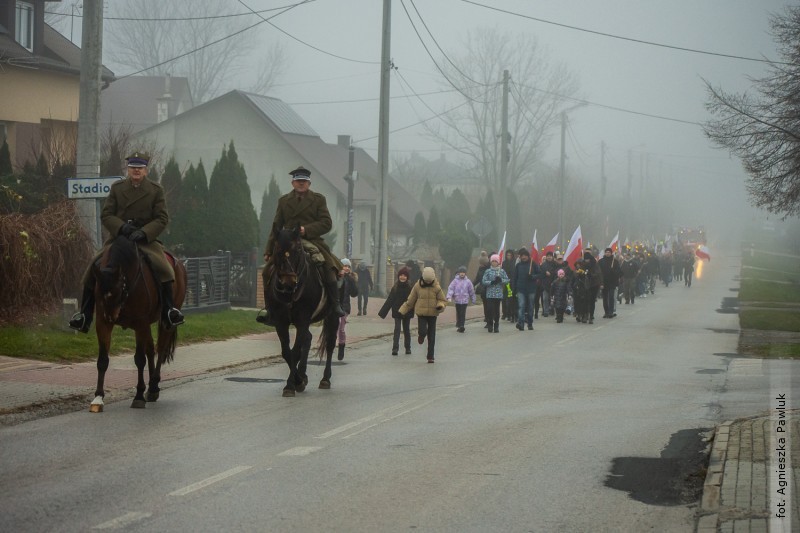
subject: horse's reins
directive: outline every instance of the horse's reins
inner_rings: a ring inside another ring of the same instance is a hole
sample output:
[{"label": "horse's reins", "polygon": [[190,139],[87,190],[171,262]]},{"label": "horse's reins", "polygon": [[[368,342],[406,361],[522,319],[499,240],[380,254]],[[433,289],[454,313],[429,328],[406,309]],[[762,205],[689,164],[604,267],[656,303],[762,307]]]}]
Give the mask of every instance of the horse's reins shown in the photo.
[{"label": "horse's reins", "polygon": [[[130,294],[136,287],[141,279],[143,282],[144,277],[142,261],[142,254],[139,246],[135,244],[137,264],[137,272],[132,284],[128,287],[128,278],[120,265],[120,274],[123,280],[122,295],[120,303],[120,315],[122,315],[125,305]],[[140,316],[127,317],[130,319],[145,318],[149,315],[146,313]],[[148,303],[150,303],[150,291],[145,287],[148,298]]]},{"label": "horse's reins", "polygon": [[[283,262],[288,265],[289,269],[288,274],[284,269],[275,273],[276,281],[273,285],[273,291],[276,292],[276,296],[289,295],[291,301],[288,305],[296,301],[302,296],[305,285],[300,283],[301,276],[308,270],[308,263],[305,251],[301,249],[299,271],[295,270],[294,265],[288,260],[289,252],[284,252],[284,255],[287,259]],[[278,288],[278,282],[281,275],[290,275],[297,281],[290,289]]]}]

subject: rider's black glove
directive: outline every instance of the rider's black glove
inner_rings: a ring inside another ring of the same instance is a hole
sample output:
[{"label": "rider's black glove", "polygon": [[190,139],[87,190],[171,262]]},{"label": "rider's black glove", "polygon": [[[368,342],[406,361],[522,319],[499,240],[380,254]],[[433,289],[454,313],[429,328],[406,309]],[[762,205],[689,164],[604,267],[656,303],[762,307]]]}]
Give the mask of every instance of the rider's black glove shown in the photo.
[{"label": "rider's black glove", "polygon": [[128,237],[135,231],[138,229],[136,226],[130,223],[124,223],[119,232],[119,234]]},{"label": "rider's black glove", "polygon": [[147,241],[147,237],[145,233],[141,230],[135,230],[130,234],[129,238],[130,240],[138,243],[139,242],[145,242]]}]

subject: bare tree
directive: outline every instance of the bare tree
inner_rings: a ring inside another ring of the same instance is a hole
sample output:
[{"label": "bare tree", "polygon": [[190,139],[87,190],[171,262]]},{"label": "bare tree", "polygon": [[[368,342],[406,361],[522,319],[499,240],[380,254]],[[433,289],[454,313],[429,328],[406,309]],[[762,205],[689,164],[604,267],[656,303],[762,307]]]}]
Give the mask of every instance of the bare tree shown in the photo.
[{"label": "bare tree", "polygon": [[783,61],[772,63],[765,77],[752,80],[757,95],[729,93],[706,83],[709,98],[705,107],[715,117],[704,124],[704,132],[714,143],[740,158],[749,177],[746,187],[754,205],[786,218],[800,213],[800,7],[791,6],[781,15],[772,15],[771,30]]},{"label": "bare tree", "polygon": [[520,180],[531,177],[536,162],[545,148],[564,102],[576,93],[578,85],[576,77],[562,65],[551,64],[535,38],[529,34],[515,36],[496,28],[485,28],[467,33],[461,55],[439,64],[450,85],[457,87],[465,104],[442,115],[438,123],[426,123],[429,135],[469,158],[476,175],[494,191],[496,198],[500,180],[502,88],[503,70],[509,70],[511,78],[509,106],[510,159],[508,163],[508,188]]},{"label": "bare tree", "polygon": [[[257,14],[225,17],[219,16],[234,14],[237,4],[218,0],[194,0],[190,2],[178,2],[158,0],[131,0],[114,4],[114,16],[125,20],[109,20],[107,24],[111,38],[106,39],[112,60],[121,65],[149,75],[180,75],[189,79],[194,100],[199,104],[233,88],[240,88],[261,93],[267,91],[277,80],[286,66],[286,58],[283,47],[276,44],[265,50],[259,46],[258,38],[259,26],[246,30],[261,20]],[[252,81],[249,85],[241,86],[244,75]],[[174,61],[168,61],[183,54],[188,54]]]}]

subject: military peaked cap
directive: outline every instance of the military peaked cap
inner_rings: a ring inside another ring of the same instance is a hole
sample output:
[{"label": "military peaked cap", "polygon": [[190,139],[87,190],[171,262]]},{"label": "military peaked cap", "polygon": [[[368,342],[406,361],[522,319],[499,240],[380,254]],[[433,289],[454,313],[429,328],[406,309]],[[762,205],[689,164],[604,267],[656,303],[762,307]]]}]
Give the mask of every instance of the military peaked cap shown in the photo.
[{"label": "military peaked cap", "polygon": [[132,167],[147,167],[150,157],[149,153],[136,151],[126,158],[127,166]]},{"label": "military peaked cap", "polygon": [[297,169],[293,170],[289,173],[292,177],[293,180],[305,180],[310,181],[310,176],[311,174],[309,170],[301,166],[300,165]]}]

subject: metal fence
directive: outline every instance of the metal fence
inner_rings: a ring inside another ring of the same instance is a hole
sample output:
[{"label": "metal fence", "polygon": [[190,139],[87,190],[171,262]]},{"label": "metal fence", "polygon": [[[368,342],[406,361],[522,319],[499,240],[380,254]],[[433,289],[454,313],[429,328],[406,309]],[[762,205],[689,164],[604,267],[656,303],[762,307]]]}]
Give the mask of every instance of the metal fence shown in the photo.
[{"label": "metal fence", "polygon": [[207,312],[228,309],[232,306],[256,307],[257,279],[257,252],[254,248],[250,253],[219,252],[215,256],[188,258],[184,259],[188,277],[187,282],[187,295],[182,309],[188,312]]}]

